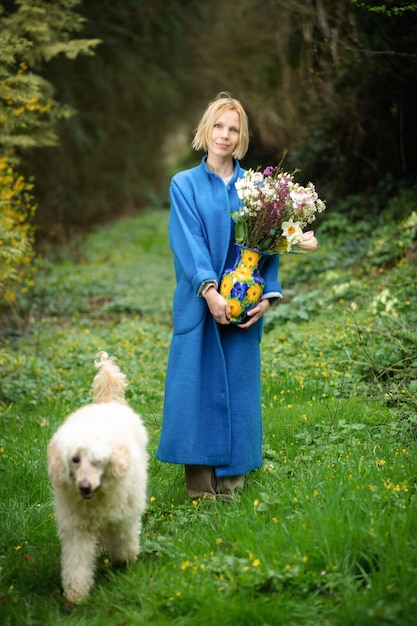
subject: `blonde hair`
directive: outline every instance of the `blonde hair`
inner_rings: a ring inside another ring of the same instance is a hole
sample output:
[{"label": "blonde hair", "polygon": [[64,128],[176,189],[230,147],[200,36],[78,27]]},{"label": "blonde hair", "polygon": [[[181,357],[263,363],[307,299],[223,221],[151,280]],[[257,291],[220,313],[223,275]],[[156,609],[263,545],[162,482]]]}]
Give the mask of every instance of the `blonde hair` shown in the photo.
[{"label": "blonde hair", "polygon": [[227,111],[233,110],[237,112],[240,123],[239,141],[233,154],[235,158],[240,159],[244,157],[247,151],[249,143],[249,130],[247,114],[239,101],[235,99],[227,92],[220,92],[213,101],[210,102],[197,127],[195,133],[192,143],[192,147],[196,150],[202,150],[207,151],[212,130],[217,120]]}]

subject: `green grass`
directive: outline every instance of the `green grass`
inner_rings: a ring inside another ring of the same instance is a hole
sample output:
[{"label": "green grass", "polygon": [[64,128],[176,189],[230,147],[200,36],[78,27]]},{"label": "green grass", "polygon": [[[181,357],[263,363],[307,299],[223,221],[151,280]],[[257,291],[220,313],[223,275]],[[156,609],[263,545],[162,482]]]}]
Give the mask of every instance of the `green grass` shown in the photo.
[{"label": "green grass", "polygon": [[[20,335],[10,334],[0,350],[0,482],[0,623],[5,625],[134,626],[143,624],[273,626],[417,625],[417,531],[415,405],[410,369],[415,359],[413,313],[416,297],[408,278],[416,270],[405,263],[380,276],[342,265],[327,268],[325,248],[310,259],[286,257],[282,262],[282,280],[289,293],[286,301],[268,314],[263,348],[264,466],[249,476],[244,491],[234,501],[187,500],[181,467],[159,463],[155,458],[161,420],[164,378],[171,331],[171,301],[174,279],[166,232],[167,213],[155,212],[108,225],[72,247],[70,258],[64,253],[40,267],[36,290],[27,304],[32,312],[22,322]],[[150,434],[150,473],[149,504],[144,520],[141,557],[136,565],[114,571],[104,556],[98,565],[96,586],[88,600],[78,607],[68,607],[60,589],[59,546],[54,522],[52,493],[46,470],[46,445],[53,432],[70,411],[88,401],[96,354],[101,348],[116,356],[129,381],[128,401],[143,417]],[[393,297],[401,296],[403,309],[396,318],[371,313],[375,295],[387,284]]]}]

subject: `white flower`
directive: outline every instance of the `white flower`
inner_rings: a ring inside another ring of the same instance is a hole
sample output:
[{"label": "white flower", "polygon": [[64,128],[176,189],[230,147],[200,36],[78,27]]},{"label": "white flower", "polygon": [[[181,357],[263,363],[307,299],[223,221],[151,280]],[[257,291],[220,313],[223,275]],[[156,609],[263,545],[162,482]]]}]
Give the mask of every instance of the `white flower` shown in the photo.
[{"label": "white flower", "polygon": [[416,227],[417,225],[417,212],[413,211],[404,223],[405,230],[406,229],[412,229]]},{"label": "white flower", "polygon": [[298,222],[294,222],[292,218],[282,223],[282,233],[285,238],[287,242],[287,252],[291,251],[293,246],[297,244],[302,240],[303,234],[302,230]]},{"label": "white flower", "polygon": [[249,204],[257,199],[258,193],[257,188],[264,179],[263,175],[259,172],[256,172],[252,170],[248,170],[241,179],[235,182],[235,186],[239,199],[247,204]]},{"label": "white flower", "polygon": [[398,304],[398,299],[395,297],[391,297],[388,289],[384,289],[375,297],[371,305],[372,311],[375,314],[388,315],[390,314],[395,317],[397,316],[396,310],[395,310]]},{"label": "white flower", "polygon": [[315,200],[310,190],[302,187],[295,187],[289,194],[292,201],[295,209],[301,211],[305,207],[310,207],[315,208]]}]

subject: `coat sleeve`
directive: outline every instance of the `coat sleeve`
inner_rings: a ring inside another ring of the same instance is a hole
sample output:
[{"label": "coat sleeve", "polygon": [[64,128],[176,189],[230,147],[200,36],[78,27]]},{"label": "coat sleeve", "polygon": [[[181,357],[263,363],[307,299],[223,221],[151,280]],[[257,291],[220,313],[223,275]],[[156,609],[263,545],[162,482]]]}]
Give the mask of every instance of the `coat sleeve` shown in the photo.
[{"label": "coat sleeve", "polygon": [[217,276],[212,266],[204,225],[193,200],[193,195],[191,187],[185,193],[183,185],[179,185],[174,177],[170,187],[171,205],[169,224],[169,235],[171,248],[181,269],[182,275],[193,285],[193,290],[197,295],[203,282],[212,280],[217,282]]},{"label": "coat sleeve", "polygon": [[267,259],[264,265],[262,273],[263,277],[265,281],[264,291],[265,297],[269,294],[279,298],[282,297],[282,289],[280,284],[278,280],[278,276],[280,256],[279,254],[276,254],[271,257]]}]

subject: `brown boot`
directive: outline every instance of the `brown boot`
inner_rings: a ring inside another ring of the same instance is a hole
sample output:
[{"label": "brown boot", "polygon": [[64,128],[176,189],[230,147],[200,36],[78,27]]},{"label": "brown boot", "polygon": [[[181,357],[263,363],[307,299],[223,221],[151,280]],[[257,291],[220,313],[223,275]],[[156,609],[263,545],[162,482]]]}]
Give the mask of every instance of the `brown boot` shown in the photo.
[{"label": "brown boot", "polygon": [[236,489],[243,489],[245,481],[245,475],[237,475],[235,476],[229,476],[225,477],[217,478],[217,493],[222,494],[233,496]]},{"label": "brown boot", "polygon": [[187,493],[191,498],[195,498],[207,494],[214,496],[216,493],[216,478],[214,472],[214,468],[210,466],[198,465],[185,465],[185,477]]}]

